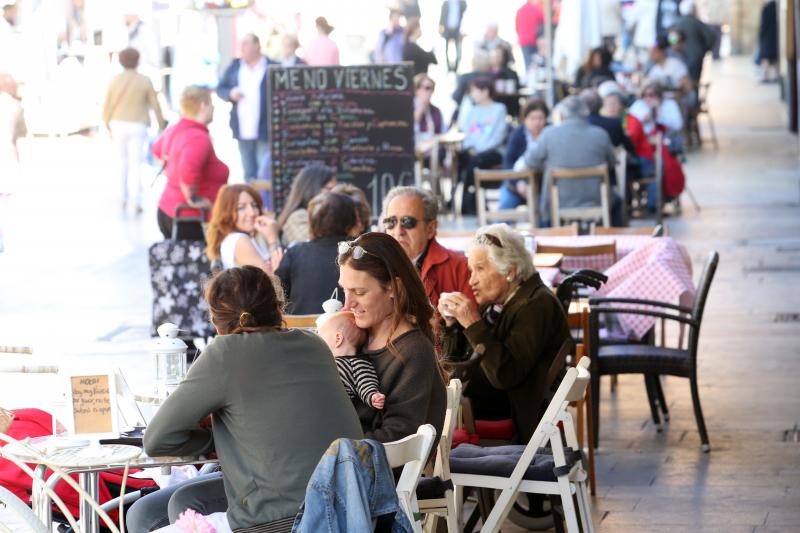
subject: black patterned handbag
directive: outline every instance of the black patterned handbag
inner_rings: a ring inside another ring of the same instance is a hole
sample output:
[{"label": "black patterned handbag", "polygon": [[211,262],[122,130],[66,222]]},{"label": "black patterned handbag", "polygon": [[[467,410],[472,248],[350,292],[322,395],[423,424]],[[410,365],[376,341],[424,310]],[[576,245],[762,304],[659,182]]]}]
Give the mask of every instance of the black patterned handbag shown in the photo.
[{"label": "black patterned handbag", "polygon": [[202,241],[166,240],[152,245],[149,250],[149,262],[153,295],[153,306],[151,335],[155,336],[157,327],[166,321],[176,324],[181,331],[181,338],[206,338],[216,333],[209,319],[207,304],[203,296],[206,284],[211,277],[211,265],[205,251],[206,243]]}]

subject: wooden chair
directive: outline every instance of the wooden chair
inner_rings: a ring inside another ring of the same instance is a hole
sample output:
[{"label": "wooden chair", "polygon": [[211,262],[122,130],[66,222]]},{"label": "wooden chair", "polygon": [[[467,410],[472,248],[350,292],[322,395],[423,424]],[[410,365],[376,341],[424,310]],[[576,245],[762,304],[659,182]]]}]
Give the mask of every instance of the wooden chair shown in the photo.
[{"label": "wooden chair", "polygon": [[643,203],[643,197],[648,185],[652,183],[656,183],[656,211],[655,215],[656,221],[659,225],[663,223],[663,155],[662,150],[663,140],[663,135],[660,131],[653,135],[649,138],[649,142],[654,148],[655,155],[654,160],[655,174],[652,176],[646,176],[632,183],[633,192],[637,200],[636,205],[640,211],[644,208]]},{"label": "wooden chair", "polygon": [[590,235],[637,235],[657,237],[667,236],[666,225],[659,224],[655,226],[627,227],[604,227],[593,225],[590,228]]},{"label": "wooden chair", "polygon": [[699,125],[699,120],[701,114],[707,117],[711,134],[711,139],[715,150],[718,150],[718,143],[713,120],[708,105],[708,94],[710,90],[710,82],[700,83],[698,89],[698,106],[690,121],[688,136],[690,140],[694,137],[698,147],[702,146],[703,141]]},{"label": "wooden chair", "polygon": [[[478,487],[502,491],[482,527],[482,532],[497,533],[503,524],[520,492],[528,493],[560,495],[568,531],[578,533],[580,523],[582,532],[593,533],[593,527],[589,499],[586,488],[586,474],[582,466],[573,420],[567,408],[570,402],[581,400],[584,396],[590,379],[588,358],[584,358],[576,367],[568,370],[530,440],[526,445],[504,446],[499,452],[495,447],[475,448],[458,447],[451,455],[451,474],[455,487],[455,506],[460,517],[461,501],[464,487]],[[540,452],[540,448],[550,446],[552,455]],[[573,500],[573,493],[577,499],[577,512]],[[572,453],[567,453],[565,446],[571,448]],[[564,439],[558,426],[563,427]]]},{"label": "wooden chair", "polygon": [[[530,223],[534,227],[538,227],[538,211],[537,207],[539,186],[537,182],[536,175],[533,170],[516,171],[506,170],[490,170],[474,169],[474,181],[477,198],[477,210],[479,225],[483,226],[487,224],[487,220],[510,221],[521,221]],[[492,210],[487,212],[485,184],[490,183],[497,184],[509,180],[519,180],[522,179],[527,180],[527,203],[525,210],[511,209],[502,209]]]},{"label": "wooden chair", "polygon": [[[587,387],[586,396],[576,403],[576,424],[577,440],[581,450],[588,448],[587,454],[587,467],[589,479],[589,489],[592,496],[596,495],[596,473],[593,441],[593,431],[591,382]],[[584,305],[582,309],[568,313],[568,324],[571,330],[581,330],[581,342],[575,344],[574,352],[575,356],[574,364],[579,363],[584,356],[588,356],[590,336],[589,331],[589,307]]]},{"label": "wooden chair", "polygon": [[[616,181],[616,187],[619,193],[623,206],[627,206],[628,195],[627,194],[628,187],[627,180],[627,167],[628,153],[624,146],[617,146],[614,150],[616,161],[615,169]],[[623,209],[623,221],[624,225],[628,225],[627,209]]]},{"label": "wooden chair", "polygon": [[451,486],[443,491],[441,497],[421,499],[418,492],[418,503],[420,511],[423,515],[428,515],[424,523],[424,530],[430,533],[435,532],[439,516],[444,516],[446,520],[448,533],[459,533],[458,518],[455,511],[449,464],[450,451],[452,446],[452,438],[457,422],[462,390],[462,382],[457,379],[451,379],[447,389],[447,408],[443,426],[443,433],[438,443],[433,472],[434,478],[438,478],[437,483]]},{"label": "wooden chair", "polygon": [[396,485],[396,489],[401,508],[407,515],[415,533],[422,533],[422,527],[416,516],[419,511],[416,495],[416,489],[423,470],[428,460],[436,435],[436,430],[432,425],[426,424],[419,427],[416,433],[397,441],[383,443],[389,465],[393,468],[404,466],[400,478]]},{"label": "wooden chair", "polygon": [[548,236],[579,236],[579,226],[577,222],[574,222],[568,225],[546,228],[534,228],[520,231],[524,235],[530,235],[535,237]]},{"label": "wooden chair", "polygon": [[286,328],[316,328],[316,320],[321,315],[315,314],[310,314],[306,315],[284,315],[283,319]]},{"label": "wooden chair", "polygon": [[[561,219],[572,220],[602,220],[604,226],[610,226],[610,198],[608,166],[604,164],[598,166],[579,168],[549,168],[550,180],[550,218],[552,226],[561,226]],[[585,180],[598,177],[601,179],[599,205],[593,206],[560,208],[559,197],[558,185],[559,181],[576,180]]]},{"label": "wooden chair", "polygon": [[[590,299],[590,348],[592,360],[592,403],[594,426],[594,446],[597,447],[599,422],[599,380],[602,375],[632,374],[644,374],[650,397],[657,389],[653,380],[662,375],[672,375],[689,379],[694,411],[703,451],[708,453],[710,446],[699,398],[697,375],[697,364],[699,336],[706,300],[719,260],[719,254],[714,250],[708,256],[700,278],[695,303],[691,308],[664,302],[636,299],[597,297]],[[606,314],[627,314],[651,316],[684,324],[689,327],[688,346],[683,349],[683,335],[679,340],[677,348],[639,344],[599,345],[600,317]],[[654,419],[658,416],[651,400],[651,408]]]},{"label": "wooden chair", "polygon": [[583,245],[576,246],[574,245],[555,245],[551,244],[537,243],[536,253],[559,253],[566,257],[606,256],[609,256],[608,267],[617,262],[616,245],[616,241],[613,240],[605,244]]}]

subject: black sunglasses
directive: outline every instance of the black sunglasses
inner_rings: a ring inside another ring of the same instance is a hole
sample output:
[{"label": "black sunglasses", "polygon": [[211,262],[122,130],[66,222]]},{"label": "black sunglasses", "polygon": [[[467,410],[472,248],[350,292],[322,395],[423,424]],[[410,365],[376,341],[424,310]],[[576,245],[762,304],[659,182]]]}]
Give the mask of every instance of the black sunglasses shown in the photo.
[{"label": "black sunglasses", "polygon": [[[399,220],[400,226],[404,229],[412,229],[416,227],[419,223],[418,219],[412,216],[402,216]],[[393,230],[398,223],[398,217],[394,216],[383,218],[382,222],[385,228],[389,230]]]}]

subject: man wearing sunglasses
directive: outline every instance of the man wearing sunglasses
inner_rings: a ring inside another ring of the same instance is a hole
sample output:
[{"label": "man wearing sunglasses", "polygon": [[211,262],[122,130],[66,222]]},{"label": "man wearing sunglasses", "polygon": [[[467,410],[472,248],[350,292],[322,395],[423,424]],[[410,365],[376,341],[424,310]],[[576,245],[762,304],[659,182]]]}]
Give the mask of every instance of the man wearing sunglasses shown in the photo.
[{"label": "man wearing sunglasses", "polygon": [[436,241],[438,209],[437,199],[427,190],[409,186],[391,188],[384,200],[384,213],[380,220],[384,231],[397,240],[419,272],[427,294],[435,309],[440,295],[447,292],[461,292],[475,301],[469,283],[469,273],[466,257],[461,253],[446,249]]}]

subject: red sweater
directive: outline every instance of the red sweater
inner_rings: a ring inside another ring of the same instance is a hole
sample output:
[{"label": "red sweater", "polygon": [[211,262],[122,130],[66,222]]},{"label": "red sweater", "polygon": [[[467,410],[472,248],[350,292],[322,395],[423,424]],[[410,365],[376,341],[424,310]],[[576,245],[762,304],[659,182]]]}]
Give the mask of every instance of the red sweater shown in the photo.
[{"label": "red sweater", "polygon": [[532,4],[526,1],[524,5],[520,7],[516,14],[516,30],[520,46],[536,46],[536,38],[540,27],[544,24],[545,20],[543,8],[540,4]]},{"label": "red sweater", "polygon": [[[181,184],[196,187],[198,196],[209,199],[213,204],[219,190],[228,180],[229,170],[226,164],[217,158],[206,125],[188,118],[183,118],[176,124],[168,128],[152,147],[153,154],[160,159],[167,161],[166,171],[167,183],[159,203],[159,208],[170,217],[174,217],[175,207],[188,202],[181,189]],[[197,213],[184,212],[188,217]]]}]

